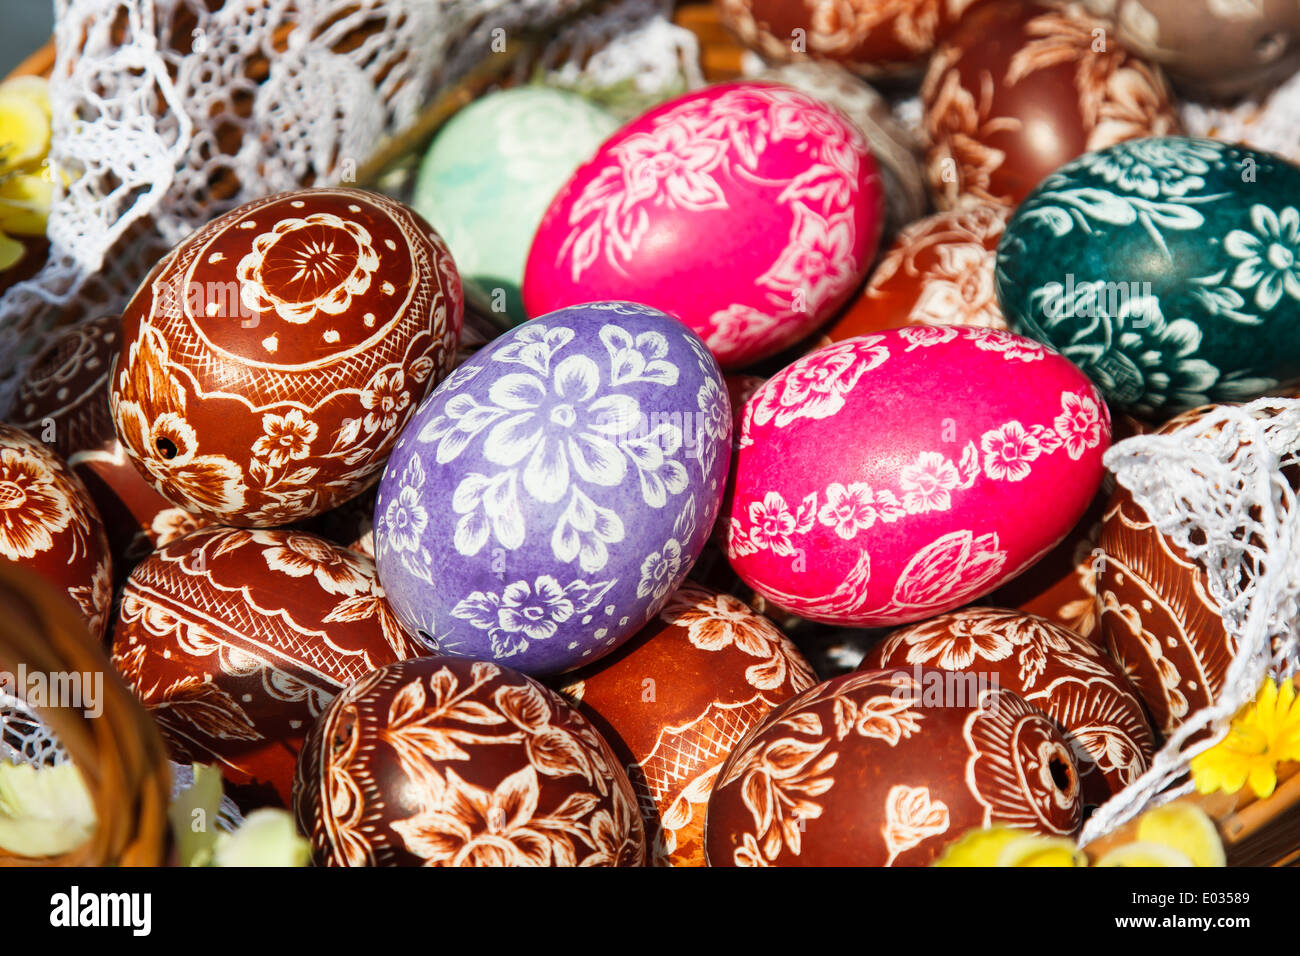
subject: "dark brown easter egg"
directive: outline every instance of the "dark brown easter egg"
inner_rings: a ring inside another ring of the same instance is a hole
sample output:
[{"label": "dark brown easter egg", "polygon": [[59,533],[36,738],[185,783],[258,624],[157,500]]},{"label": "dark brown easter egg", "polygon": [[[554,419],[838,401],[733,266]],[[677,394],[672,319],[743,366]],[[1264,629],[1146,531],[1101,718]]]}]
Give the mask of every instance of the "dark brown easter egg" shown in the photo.
[{"label": "dark brown easter egg", "polygon": [[104,314],[59,332],[35,359],[15,396],[14,422],[34,435],[50,438],[49,445],[69,463],[85,485],[103,521],[112,554],[118,558],[118,574],[125,575],[131,563],[178,536],[210,522],[164,499],[133,467],[116,435],[108,403],[110,368],[120,346],[121,322],[117,315]]},{"label": "dark brown easter egg", "polygon": [[51,448],[19,428],[0,424],[0,557],[27,567],[67,594],[84,616],[92,636],[103,639],[112,600],[112,565],[108,544],[99,515],[83,483]]},{"label": "dark brown easter egg", "polygon": [[[1237,651],[1237,641],[1225,626],[1221,604],[1214,595],[1206,565],[1193,558],[1172,536],[1161,531],[1129,489],[1120,485],[1112,494],[1106,506],[1099,543],[1103,553],[1097,583],[1100,605],[1099,636],[1114,659],[1125,669],[1147,706],[1157,730],[1168,736],[1193,712],[1214,702],[1223,688],[1228,669]],[[1193,425],[1223,406],[1207,405],[1185,411],[1160,427],[1155,434],[1166,435]],[[1300,468],[1291,465],[1282,469],[1294,489],[1300,490]]]},{"label": "dark brown easter egg", "polygon": [[172,502],[226,525],[272,526],[320,513],[359,493],[381,469],[398,433],[424,395],[452,366],[463,313],[460,282],[446,246],[426,222],[403,205],[374,193],[335,188],[303,190],[256,200],[220,216],[191,235],[161,262],[126,307],[110,402],[117,432],[128,457],[151,485]]},{"label": "dark brown easter egg", "polygon": [[749,46],[767,58],[781,63],[806,57],[834,60],[865,76],[894,76],[918,73],[940,34],[976,0],[716,0],[724,22]]},{"label": "dark brown easter egg", "polygon": [[999,823],[1060,836],[1073,836],[1082,821],[1078,774],[1069,746],[1051,719],[1013,692],[989,687],[946,693],[944,671],[895,669],[854,672],[817,685],[773,710],[723,764],[707,808],[705,843],[710,866],[924,866],[968,829]]},{"label": "dark brown easter egg", "polygon": [[301,830],[310,835],[316,863],[329,866],[640,866],[645,858],[644,830],[632,786],[611,749],[588,720],[554,692],[526,676],[490,662],[435,656],[393,664],[367,675],[338,696],[312,730],[301,755],[294,784],[294,806]]},{"label": "dark brown easter egg", "polygon": [[777,704],[815,684],[815,676],[797,649],[773,624],[734,597],[689,583],[675,592],[657,618],[610,657],[568,676],[562,692],[596,725],[629,772],[645,820],[650,861],[656,865],[705,866],[703,840],[704,812],[717,770],[741,738]]},{"label": "dark brown easter egg", "polygon": [[1049,620],[1012,610],[969,606],[896,631],[867,653],[860,670],[904,666],[937,668],[971,678],[996,676],[998,686],[1013,691],[1057,722],[1071,747],[1079,770],[1083,803],[1099,806],[1147,770],[1154,751],[1154,739],[1140,700],[1122,669],[1090,642]]},{"label": "dark brown easter egg", "polygon": [[1009,329],[997,301],[994,284],[997,245],[1009,214],[1008,208],[991,203],[974,202],[918,220],[902,230],[886,255],[879,261],[867,285],[849,304],[826,333],[830,342],[901,326],[968,325],[1005,330]]},{"label": "dark brown easter egg", "polygon": [[125,585],[113,634],[113,664],[154,715],[177,761],[216,762],[239,800],[247,806],[287,804],[301,740],[339,690],[378,667],[421,653],[392,615],[371,561],[313,535],[289,530],[251,530],[213,527],[195,531],[168,544],[136,566]]},{"label": "dark brown easter egg", "polygon": [[938,208],[951,208],[966,196],[1015,206],[1049,173],[1078,155],[1129,139],[1178,133],[1179,127],[1169,91],[1159,69],[1131,54],[1106,32],[1105,25],[1075,10],[1069,12],[1038,4],[994,3],[972,7],[945,39],[931,59],[922,89],[927,174],[932,196]]}]

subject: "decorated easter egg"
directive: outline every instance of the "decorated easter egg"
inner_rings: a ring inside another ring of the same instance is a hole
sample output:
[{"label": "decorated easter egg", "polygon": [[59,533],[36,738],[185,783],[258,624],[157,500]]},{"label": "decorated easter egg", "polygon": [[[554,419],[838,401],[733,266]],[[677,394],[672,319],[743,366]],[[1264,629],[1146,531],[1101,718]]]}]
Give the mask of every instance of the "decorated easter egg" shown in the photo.
[{"label": "decorated easter egg", "polygon": [[134,561],[147,556],[152,549],[209,522],[171,503],[146,482],[128,459],[115,432],[108,402],[110,367],[119,347],[121,324],[119,316],[106,313],[58,333],[37,356],[15,395],[13,422],[36,436],[48,436],[50,447],[70,465],[86,487],[103,522],[111,553],[119,558],[116,571],[124,576]]},{"label": "decorated easter egg", "polygon": [[965,197],[1016,205],[1046,175],[1080,154],[1134,138],[1178,132],[1177,120],[1169,90],[1158,68],[1137,57],[1107,35],[1104,24],[1075,10],[1060,10],[1036,3],[992,3],[973,6],[940,46],[930,62],[922,89],[927,173],[935,204],[948,209]]},{"label": "decorated easter egg", "polygon": [[[1100,614],[1098,636],[1114,659],[1124,667],[1146,703],[1158,730],[1168,736],[1192,713],[1214,702],[1223,688],[1228,668],[1237,652],[1236,638],[1225,625],[1223,608],[1214,594],[1206,565],[1189,554],[1173,535],[1162,532],[1129,488],[1117,486],[1106,504],[1099,542],[1102,552],[1097,578]],[[1158,435],[1206,433],[1196,424],[1221,406],[1204,406],[1176,415],[1157,430]],[[1293,462],[1300,449],[1294,442],[1278,450],[1293,463],[1281,469],[1294,488],[1300,491],[1300,469]]]},{"label": "decorated easter egg", "polygon": [[1080,776],[1081,797],[1085,805],[1099,806],[1147,770],[1154,752],[1154,739],[1140,699],[1123,671],[1095,645],[1069,630],[1043,618],[1012,610],[987,607],[966,607],[893,632],[866,655],[860,670],[910,666],[918,676],[922,666],[953,672],[971,680],[996,678],[999,686],[1016,693],[1058,723],[1073,753]]},{"label": "decorated easter egg", "polygon": [[996,274],[998,296],[1008,320],[1018,331],[1054,345],[1092,377],[1114,409],[1161,417],[1208,402],[1245,400],[1300,381],[1300,174],[1300,169],[1266,153],[1211,140],[1171,137],[1126,142],[1079,158],[1049,176],[1017,210],[1000,241]]},{"label": "decorated easter egg", "polygon": [[1014,692],[985,685],[969,686],[938,670],[898,668],[855,672],[815,686],[774,709],[728,758],[720,771],[707,807],[705,842],[710,866],[924,866],[967,830],[996,823],[1062,836],[1072,836],[1082,820],[1078,773],[1070,748],[1052,720]]},{"label": "decorated easter egg", "polygon": [[737,572],[761,595],[800,616],[842,626],[875,626],[909,623],[975,600],[1026,568],[1054,546],[1077,522],[1100,484],[1110,433],[1109,414],[1095,389],[1075,366],[1032,340],[997,330],[954,326],[908,327],[846,340],[812,352],[770,379],[746,403],[735,465],[735,491],[728,512],[728,554]]},{"label": "decorated easter egg", "polygon": [[90,633],[98,639],[105,635],[112,598],[112,561],[103,526],[90,495],[75,473],[45,444],[19,428],[0,423],[0,558],[25,566],[65,593],[85,617]]},{"label": "decorated easter egg", "polygon": [[1208,0],[1087,0],[1088,6],[1100,15],[1124,45],[1162,67],[1176,87],[1196,97],[1227,98],[1266,88],[1291,76],[1300,64],[1300,6],[1290,0],[1249,0],[1245,3]]},{"label": "decorated easter egg", "polygon": [[746,44],[768,58],[779,62],[806,57],[834,60],[865,76],[895,76],[916,73],[934,48],[937,37],[975,0],[850,0],[715,0],[725,21]]},{"label": "decorated easter egg", "polygon": [[735,745],[776,705],[817,682],[797,648],[775,626],[735,597],[688,583],[674,593],[656,619],[606,659],[566,676],[562,691],[601,732],[629,772],[645,822],[650,860],[654,865],[705,866],[703,841],[704,811],[718,770]]},{"label": "decorated easter egg", "polygon": [[500,661],[532,675],[559,672],[596,660],[650,621],[684,577],[706,541],[720,508],[731,440],[731,415],[720,369],[697,335],[662,312],[635,303],[603,302],[567,308],[516,327],[482,349],[423,402],[387,464],[377,497],[374,538],[377,563],[395,612],[433,651]]},{"label": "decorated easter egg", "polygon": [[832,342],[889,328],[930,325],[966,325],[1006,330],[1006,323],[996,299],[994,284],[996,249],[1008,216],[1006,208],[992,203],[970,202],[950,211],[937,213],[908,225],[876,267],[866,287],[850,303],[826,333]]},{"label": "decorated easter egg", "polygon": [[921,146],[917,136],[894,116],[889,101],[872,87],[840,66],[831,62],[803,61],[770,67],[753,77],[759,81],[780,83],[796,88],[834,106],[857,125],[867,140],[880,172],[885,204],[884,237],[892,237],[900,228],[924,215],[930,204],[921,159]]},{"label": "decorated easter egg", "polygon": [[151,711],[176,760],[218,763],[236,798],[252,806],[288,803],[298,749],[312,724],[339,690],[385,664],[419,655],[421,648],[405,633],[389,609],[371,561],[311,534],[280,529],[257,530],[211,527],[195,531],[164,546],[134,568],[123,590],[113,634],[112,660],[116,669]]},{"label": "decorated easter egg", "polygon": [[878,244],[883,210],[878,170],[862,131],[830,105],[789,87],[741,82],[710,87],[668,102],[618,131],[563,187],[544,216],[529,253],[524,286],[524,305],[531,316],[595,299],[627,298],[664,310],[697,331],[724,367],[735,368],[774,354],[807,334],[842,305],[863,277]]},{"label": "decorated easter egg", "polygon": [[330,866],[640,866],[645,858],[644,831],[631,784],[613,753],[591,723],[557,694],[521,674],[488,662],[435,656],[391,664],[371,672],[339,695],[312,729],[301,755],[294,783],[294,805],[301,830],[310,835],[317,864]]},{"label": "decorated easter egg", "polygon": [[256,200],[220,216],[188,237],[156,267],[126,308],[110,397],[117,432],[127,456],[150,484],[172,503],[221,523],[245,526],[277,525],[324,511],[358,493],[381,467],[397,434],[429,387],[449,369],[462,321],[460,283],[447,248],[427,224],[404,206],[377,194],[347,189],[311,189]]},{"label": "decorated easter egg", "polygon": [[576,94],[542,87],[526,86],[492,93],[476,100],[457,113],[438,134],[421,164],[411,204],[445,239],[464,285],[466,298],[507,327],[526,319],[521,297],[525,260],[535,231],[556,192],[618,126],[617,118]]}]

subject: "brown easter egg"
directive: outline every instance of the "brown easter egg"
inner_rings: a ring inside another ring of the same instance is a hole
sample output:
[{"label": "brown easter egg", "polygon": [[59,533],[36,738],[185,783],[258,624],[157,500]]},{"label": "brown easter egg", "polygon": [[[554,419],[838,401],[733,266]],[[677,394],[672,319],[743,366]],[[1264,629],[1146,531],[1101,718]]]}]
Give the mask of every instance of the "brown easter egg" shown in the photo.
[{"label": "brown easter egg", "polygon": [[716,0],[724,22],[749,46],[767,58],[779,62],[810,58],[834,60],[865,76],[892,76],[916,74],[934,48],[938,36],[976,0]]},{"label": "brown easter egg", "polygon": [[1010,210],[992,203],[975,202],[932,215],[906,226],[877,266],[865,288],[848,305],[826,334],[831,342],[895,327],[922,325],[967,325],[1009,330],[997,301],[994,285],[997,246]]},{"label": "brown easter egg", "polygon": [[311,731],[301,756],[294,784],[294,805],[300,828],[311,837],[316,863],[328,866],[640,866],[645,858],[644,832],[633,789],[613,752],[587,719],[554,692],[522,674],[489,662],[437,656],[393,664],[372,672],[340,694]]},{"label": "brown easter egg", "polygon": [[235,798],[249,806],[287,804],[298,750],[313,722],[342,688],[383,665],[418,655],[421,648],[406,635],[389,609],[371,561],[313,535],[289,530],[252,530],[212,527],[195,531],[166,545],[134,568],[124,588],[113,636],[113,664],[154,715],[177,761],[216,762],[233,788]]},{"label": "brown easter egg", "polygon": [[1060,836],[1073,836],[1082,821],[1078,774],[1069,746],[1051,719],[1013,692],[989,687],[958,700],[946,698],[943,671],[923,670],[919,682],[910,668],[855,672],[824,682],[775,708],[724,762],[707,807],[705,841],[710,866],[924,866],[968,829],[999,823]]},{"label": "brown easter egg", "polygon": [[460,282],[445,244],[419,216],[397,202],[366,191],[329,188],[285,193],[244,204],[196,231],[162,261],[126,307],[110,400],[116,428],[128,457],[153,487],[172,502],[223,524],[269,527],[321,513],[360,492],[381,468],[399,432],[423,396],[452,366],[463,313]]},{"label": "brown easter egg", "polygon": [[598,728],[629,772],[645,820],[650,861],[656,865],[705,866],[703,841],[704,811],[719,767],[742,737],[780,702],[814,685],[816,678],[798,650],[773,624],[735,597],[688,583],[675,592],[657,618],[613,655],[566,678],[562,691]]},{"label": "brown easter egg", "polygon": [[966,196],[1015,206],[1049,173],[1080,154],[1134,138],[1174,134],[1179,131],[1171,95],[1159,69],[1126,51],[1112,36],[1108,39],[1104,24],[1082,14],[1033,3],[994,3],[972,7],[945,39],[930,62],[922,89],[927,174],[932,196],[938,208],[951,208]]},{"label": "brown easter egg", "polygon": [[998,686],[1013,691],[1057,722],[1071,747],[1079,771],[1083,804],[1099,806],[1147,770],[1154,752],[1154,739],[1140,700],[1122,669],[1090,642],[1045,618],[999,608],[967,607],[896,631],[867,653],[860,670],[903,666],[937,668],[971,678],[996,676]]},{"label": "brown easter egg", "polygon": [[[1191,713],[1216,701],[1238,647],[1235,639],[1225,626],[1220,601],[1214,596],[1205,564],[1191,557],[1174,538],[1160,531],[1129,489],[1119,485],[1107,503],[1099,543],[1103,552],[1097,583],[1100,605],[1099,635],[1113,658],[1125,669],[1149,709],[1157,730],[1169,736]],[[1166,422],[1155,433],[1163,436],[1192,425],[1222,406],[1209,405],[1191,409]],[[1283,469],[1293,488],[1300,490],[1300,467],[1290,466]],[[1292,447],[1288,453],[1294,457],[1300,449]]]},{"label": "brown easter egg", "polygon": [[21,429],[8,425],[0,425],[0,557],[27,567],[66,593],[85,617],[91,635],[103,639],[112,600],[112,565],[108,544],[99,515],[86,488],[73,471],[49,447]]},{"label": "brown easter egg", "polygon": [[103,521],[112,554],[118,558],[118,575],[126,575],[132,563],[167,542],[208,522],[163,498],[140,474],[127,457],[115,431],[108,401],[110,368],[120,344],[121,322],[117,315],[105,314],[63,330],[38,354],[15,395],[14,422],[34,435],[49,434],[51,447],[69,463],[85,485]]}]

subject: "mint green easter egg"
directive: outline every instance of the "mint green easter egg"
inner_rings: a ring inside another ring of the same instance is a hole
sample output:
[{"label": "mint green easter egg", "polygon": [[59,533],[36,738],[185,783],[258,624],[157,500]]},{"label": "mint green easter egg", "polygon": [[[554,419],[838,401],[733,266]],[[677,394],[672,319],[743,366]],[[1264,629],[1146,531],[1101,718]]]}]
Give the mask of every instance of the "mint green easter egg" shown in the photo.
[{"label": "mint green easter egg", "polygon": [[573,93],[537,86],[528,86],[491,93],[460,110],[439,132],[421,164],[412,203],[447,242],[464,284],[466,296],[476,308],[507,326],[526,320],[520,293],[526,258],[540,220],[558,190],[620,124],[617,118]]}]

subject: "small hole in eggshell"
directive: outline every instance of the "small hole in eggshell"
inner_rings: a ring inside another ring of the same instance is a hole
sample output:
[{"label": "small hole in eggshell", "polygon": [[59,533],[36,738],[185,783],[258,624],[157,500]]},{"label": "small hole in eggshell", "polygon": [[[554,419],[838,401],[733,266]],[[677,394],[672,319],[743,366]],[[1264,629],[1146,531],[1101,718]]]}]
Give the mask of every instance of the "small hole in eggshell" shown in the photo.
[{"label": "small hole in eggshell", "polygon": [[1073,771],[1064,760],[1059,757],[1052,757],[1049,762],[1049,770],[1055,787],[1064,793],[1070,793],[1073,787]]},{"label": "small hole in eggshell", "polygon": [[1275,32],[1264,35],[1256,42],[1254,50],[1255,56],[1258,62],[1267,64],[1275,61],[1281,57],[1287,46],[1286,34]]},{"label": "small hole in eggshell", "polygon": [[178,448],[172,440],[164,437],[159,437],[156,441],[156,447],[159,453],[164,459],[169,460],[174,459],[178,453]]}]

